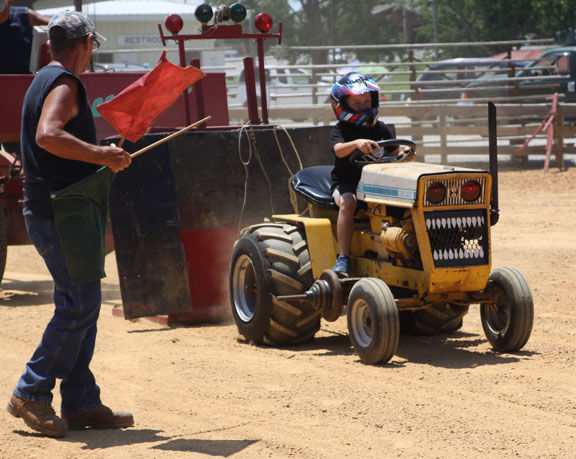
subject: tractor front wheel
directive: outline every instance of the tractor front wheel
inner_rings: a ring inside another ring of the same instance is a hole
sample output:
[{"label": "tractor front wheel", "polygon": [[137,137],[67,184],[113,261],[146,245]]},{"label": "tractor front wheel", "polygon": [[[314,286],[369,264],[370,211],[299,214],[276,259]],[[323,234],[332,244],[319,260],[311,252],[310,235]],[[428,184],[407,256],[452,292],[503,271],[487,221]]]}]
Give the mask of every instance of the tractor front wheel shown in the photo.
[{"label": "tractor front wheel", "polygon": [[507,267],[494,270],[490,275],[486,291],[493,293],[494,303],[482,303],[480,308],[482,325],[487,339],[495,350],[502,352],[514,352],[520,350],[527,342],[532,332],[534,312],[532,295],[528,284],[524,276],[516,268]]},{"label": "tractor front wheel", "polygon": [[393,295],[389,288],[382,280],[375,278],[363,278],[354,285],[349,295],[347,319],[349,333],[351,341],[362,361],[372,364],[384,363],[390,360],[397,350],[399,337],[399,319],[398,312]]},{"label": "tractor front wheel", "polygon": [[230,272],[230,289],[232,313],[240,334],[248,340],[259,344],[278,345],[289,345],[312,339],[320,327],[320,311],[316,310],[311,302],[306,300],[290,302],[278,299],[282,295],[291,295],[303,293],[313,282],[312,270],[304,231],[292,225],[268,223],[251,227],[244,231],[234,247]]}]

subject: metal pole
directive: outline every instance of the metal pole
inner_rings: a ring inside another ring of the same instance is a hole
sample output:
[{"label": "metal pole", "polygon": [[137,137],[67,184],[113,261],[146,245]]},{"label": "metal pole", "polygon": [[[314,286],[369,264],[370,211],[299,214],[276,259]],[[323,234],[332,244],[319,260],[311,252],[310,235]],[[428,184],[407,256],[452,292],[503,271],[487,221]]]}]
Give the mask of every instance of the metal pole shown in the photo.
[{"label": "metal pole", "polygon": [[[432,4],[433,12],[432,10],[433,18],[433,39],[435,44],[439,43],[438,42],[438,37],[437,16],[437,2],[436,0],[432,0]],[[438,47],[435,47],[435,57],[437,61],[439,57]]]},{"label": "metal pole", "polygon": [[[180,63],[180,67],[186,67],[186,58],[185,53],[184,42],[179,36],[178,43]],[[189,100],[187,91],[186,89],[183,93],[185,106],[185,110],[186,124],[189,125],[191,121],[191,117]]]},{"label": "metal pole", "polygon": [[402,7],[402,18],[403,32],[405,39],[405,43],[407,43],[409,42],[408,38],[407,29],[407,25],[406,8],[404,7]]},{"label": "metal pole", "polygon": [[498,221],[499,217],[498,188],[498,158],[497,135],[497,118],[495,105],[490,101],[488,104],[488,122],[489,144],[489,161],[490,171],[492,178],[490,222],[491,226],[495,225]]},{"label": "metal pole", "polygon": [[246,100],[250,122],[253,124],[260,124],[258,113],[258,107],[256,89],[255,82],[253,58],[251,57],[246,57],[243,59],[244,71],[244,75],[246,96]]},{"label": "metal pole", "polygon": [[267,100],[266,83],[267,85],[265,71],[264,54],[263,39],[259,38],[261,39],[257,39],[258,51],[258,61],[260,81],[261,95],[261,104],[262,122],[267,125],[269,121],[268,119]]}]

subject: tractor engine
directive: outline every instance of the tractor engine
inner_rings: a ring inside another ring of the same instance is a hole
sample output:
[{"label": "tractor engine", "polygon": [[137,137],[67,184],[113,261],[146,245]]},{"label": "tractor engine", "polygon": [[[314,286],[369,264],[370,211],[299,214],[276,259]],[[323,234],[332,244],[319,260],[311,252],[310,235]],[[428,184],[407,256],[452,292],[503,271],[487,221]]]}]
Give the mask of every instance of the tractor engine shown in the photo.
[{"label": "tractor engine", "polygon": [[412,222],[404,222],[399,225],[394,225],[389,222],[383,222],[382,226],[382,230],[380,234],[380,241],[382,248],[389,252],[392,258],[402,259],[404,265],[407,262],[414,262],[418,253],[418,246],[416,236]]}]

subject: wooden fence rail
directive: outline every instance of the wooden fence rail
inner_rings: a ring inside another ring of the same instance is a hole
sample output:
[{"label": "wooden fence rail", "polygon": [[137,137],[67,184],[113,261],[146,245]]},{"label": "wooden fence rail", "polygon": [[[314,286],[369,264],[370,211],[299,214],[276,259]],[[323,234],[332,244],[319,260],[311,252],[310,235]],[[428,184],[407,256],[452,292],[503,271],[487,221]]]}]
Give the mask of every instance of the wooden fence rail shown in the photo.
[{"label": "wooden fence rail", "polygon": [[[450,155],[487,155],[488,128],[486,103],[476,105],[448,105],[426,106],[389,105],[381,107],[380,118],[386,121],[394,120],[397,137],[415,139],[420,145],[421,158],[427,155],[440,155],[442,163],[447,163]],[[497,104],[499,155],[517,156],[516,151],[536,130],[542,121],[550,112],[551,104]],[[269,108],[270,122],[282,124],[288,121],[296,120],[328,125],[334,123],[334,117],[331,107],[326,104]],[[558,115],[555,120],[555,135],[562,154],[576,154],[576,104],[558,104]],[[532,144],[523,150],[521,156],[526,159],[531,155],[545,153],[545,145]],[[246,109],[230,108],[230,119],[246,119]],[[547,134],[543,131],[535,139],[545,140]]]}]

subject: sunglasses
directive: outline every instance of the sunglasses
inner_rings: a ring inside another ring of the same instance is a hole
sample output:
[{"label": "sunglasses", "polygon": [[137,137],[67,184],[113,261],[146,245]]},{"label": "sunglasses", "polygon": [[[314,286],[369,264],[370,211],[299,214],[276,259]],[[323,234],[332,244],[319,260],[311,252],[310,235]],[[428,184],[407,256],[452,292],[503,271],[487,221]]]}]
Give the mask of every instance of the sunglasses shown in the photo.
[{"label": "sunglasses", "polygon": [[100,47],[100,42],[95,38],[97,37],[93,37],[92,40],[92,47],[93,45],[92,53],[96,53]]}]

